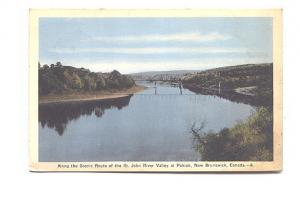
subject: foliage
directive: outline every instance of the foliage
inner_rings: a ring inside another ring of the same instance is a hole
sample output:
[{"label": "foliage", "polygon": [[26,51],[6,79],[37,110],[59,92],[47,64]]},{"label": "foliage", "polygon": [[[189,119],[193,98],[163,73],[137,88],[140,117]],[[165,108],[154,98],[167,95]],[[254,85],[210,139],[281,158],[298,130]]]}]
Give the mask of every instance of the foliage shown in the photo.
[{"label": "foliage", "polygon": [[210,132],[206,133],[202,132],[201,129],[196,129],[194,124],[191,129],[196,141],[196,149],[201,153],[203,161],[273,161],[273,117],[271,108],[264,107],[260,107],[244,122],[239,123],[232,128],[225,128],[217,133]]},{"label": "foliage", "polygon": [[182,81],[185,88],[189,88],[195,92],[221,96],[227,98],[231,96],[237,97],[237,100],[241,98],[260,106],[270,106],[273,102],[273,64],[271,63],[269,64],[251,64],[227,67],[212,69],[185,76]]},{"label": "foliage", "polygon": [[222,89],[234,89],[239,87],[243,87],[256,86],[264,88],[269,87],[267,88],[272,88],[273,82],[272,83],[273,71],[273,64],[252,64],[248,65],[243,65],[213,69],[200,72],[184,77],[183,82],[185,84],[189,84],[194,83],[202,87],[218,88],[220,81]]},{"label": "foliage", "polygon": [[50,67],[47,65],[39,66],[39,95],[58,94],[66,93],[70,92],[93,91],[98,91],[114,89],[118,89],[129,88],[135,85],[134,81],[131,77],[121,74],[115,70],[110,73],[99,73],[91,72],[87,69],[81,68],[77,68],[69,66],[63,66],[59,61],[55,64],[51,64]]}]

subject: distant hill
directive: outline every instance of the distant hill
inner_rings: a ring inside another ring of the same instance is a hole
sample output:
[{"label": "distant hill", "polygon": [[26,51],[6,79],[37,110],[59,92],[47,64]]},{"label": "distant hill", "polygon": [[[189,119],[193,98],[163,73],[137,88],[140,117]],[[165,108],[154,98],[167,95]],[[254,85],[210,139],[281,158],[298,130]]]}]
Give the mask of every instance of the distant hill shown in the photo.
[{"label": "distant hill", "polygon": [[261,105],[272,105],[273,97],[273,63],[269,63],[265,64],[252,64],[224,67],[213,69],[203,71],[185,76],[182,80],[183,86],[195,92],[220,95],[231,94],[228,96],[232,96],[236,93],[242,94],[253,97],[256,99],[258,99]]},{"label": "distant hill", "polygon": [[199,86],[204,87],[218,87],[220,81],[222,85],[222,88],[231,89],[239,87],[257,86],[262,84],[267,85],[268,83],[268,87],[272,87],[273,73],[273,63],[267,63],[265,64],[250,64],[233,66],[216,68],[203,71],[192,74],[186,75],[183,79],[183,83],[187,84],[191,84],[193,83]]},{"label": "distant hill", "polygon": [[57,94],[77,92],[96,91],[103,91],[113,89],[118,89],[129,88],[135,85],[134,80],[130,76],[121,74],[115,70],[110,73],[96,73],[84,68],[78,68],[70,66],[63,66],[59,61],[55,64],[47,65],[39,66],[38,74],[39,76],[39,95]]},{"label": "distant hill", "polygon": [[135,80],[169,80],[178,79],[183,77],[189,74],[191,74],[201,71],[199,70],[173,70],[169,71],[153,71],[136,73],[128,74]]},{"label": "distant hill", "polygon": [[[189,79],[195,76],[218,73],[224,74],[227,73],[227,74],[232,73],[240,73],[236,75],[241,75],[241,70],[245,71],[247,70],[248,72],[253,71],[256,69],[260,70],[261,68],[262,72],[264,69],[272,67],[274,65],[271,63],[266,63],[262,64],[248,64],[231,66],[221,67],[211,69],[203,70],[181,70],[159,71],[153,71],[136,73],[128,74],[135,80],[158,80],[156,81],[163,80],[172,80],[185,79]],[[255,71],[258,72],[260,71]]]},{"label": "distant hill", "polygon": [[243,69],[247,69],[262,68],[263,69],[267,67],[271,67],[274,65],[271,63],[263,63],[261,64],[247,64],[231,66],[220,67],[211,69],[203,70],[200,72],[223,72],[231,70],[239,69],[239,70]]}]

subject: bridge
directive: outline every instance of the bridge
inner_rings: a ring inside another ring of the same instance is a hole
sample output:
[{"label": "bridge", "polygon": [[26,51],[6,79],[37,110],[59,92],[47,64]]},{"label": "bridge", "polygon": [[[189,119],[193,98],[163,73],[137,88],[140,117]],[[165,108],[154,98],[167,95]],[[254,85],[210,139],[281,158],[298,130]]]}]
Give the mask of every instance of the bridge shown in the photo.
[{"label": "bridge", "polygon": [[145,81],[150,82],[154,84],[154,86],[150,88],[154,88],[155,90],[155,95],[159,94],[158,93],[157,82],[166,82],[170,84],[170,85],[174,87],[178,87],[181,95],[182,95],[182,91],[183,85],[181,80],[151,80],[147,79],[147,80],[142,79],[144,80],[138,79],[133,79],[136,81]]},{"label": "bridge", "polygon": [[160,82],[177,82],[182,80],[179,79],[161,79],[163,80],[159,79],[160,80],[156,79],[134,79],[134,81],[144,81],[155,82],[153,81]]},{"label": "bridge", "polygon": [[[143,81],[154,82],[155,84],[155,88],[156,86],[156,82],[165,82],[170,83],[170,85],[174,86],[178,86],[180,88],[180,92],[182,95],[182,88],[183,86],[181,78],[177,79],[172,79],[168,80],[164,79],[163,80],[151,79],[133,79],[136,81]],[[221,89],[221,79],[220,81],[219,79],[218,84],[217,83],[216,88],[200,87],[197,88],[201,89],[215,91],[219,93],[220,95],[221,91],[229,91],[228,89]],[[220,79],[220,72],[219,74],[219,78]],[[233,90],[229,90],[231,91]]]}]

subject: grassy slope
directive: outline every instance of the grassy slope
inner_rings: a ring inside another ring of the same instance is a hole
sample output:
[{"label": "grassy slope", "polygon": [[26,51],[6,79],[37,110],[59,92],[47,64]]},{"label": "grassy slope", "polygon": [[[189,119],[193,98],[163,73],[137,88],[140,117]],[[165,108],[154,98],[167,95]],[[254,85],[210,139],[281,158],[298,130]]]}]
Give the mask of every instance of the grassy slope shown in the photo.
[{"label": "grassy slope", "polygon": [[204,133],[198,132],[194,133],[196,139],[198,143],[195,148],[202,154],[202,161],[224,161],[228,160],[233,161],[273,161],[273,123],[272,112],[269,108],[261,107],[256,109],[256,112],[251,115],[245,122],[241,122],[231,128],[223,128],[220,132],[216,133]]}]

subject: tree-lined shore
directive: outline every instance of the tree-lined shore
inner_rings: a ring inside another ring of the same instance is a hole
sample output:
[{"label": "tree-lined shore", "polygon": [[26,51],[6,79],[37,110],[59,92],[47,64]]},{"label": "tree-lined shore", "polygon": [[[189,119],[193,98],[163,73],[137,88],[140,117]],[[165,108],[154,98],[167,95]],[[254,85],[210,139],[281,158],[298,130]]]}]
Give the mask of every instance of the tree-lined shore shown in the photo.
[{"label": "tree-lined shore", "polygon": [[58,62],[55,64],[41,66],[39,63],[39,102],[44,103],[68,101],[72,101],[100,99],[115,98],[128,95],[143,89],[143,88],[136,85],[134,80],[129,75],[123,75],[116,70],[109,73],[92,72],[88,69],[82,68],[78,68],[71,66],[65,66]]},{"label": "tree-lined shore", "polygon": [[267,63],[265,64],[250,64],[216,68],[217,69],[212,69],[185,76],[182,80],[183,84],[186,88],[190,89],[196,92],[209,94],[214,95],[218,95],[219,92],[221,96],[228,96],[228,94],[232,93],[250,96],[258,101],[260,105],[268,106],[272,104],[273,92],[273,63]]}]

